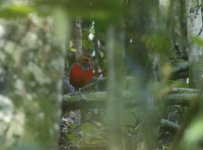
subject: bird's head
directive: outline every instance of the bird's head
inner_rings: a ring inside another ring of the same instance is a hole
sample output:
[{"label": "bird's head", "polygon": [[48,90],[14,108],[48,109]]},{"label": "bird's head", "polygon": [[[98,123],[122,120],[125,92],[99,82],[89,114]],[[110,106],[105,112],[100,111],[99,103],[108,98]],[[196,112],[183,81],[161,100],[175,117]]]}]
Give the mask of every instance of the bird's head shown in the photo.
[{"label": "bird's head", "polygon": [[91,56],[86,53],[84,53],[79,57],[78,62],[79,64],[83,66],[92,66],[91,57]]}]

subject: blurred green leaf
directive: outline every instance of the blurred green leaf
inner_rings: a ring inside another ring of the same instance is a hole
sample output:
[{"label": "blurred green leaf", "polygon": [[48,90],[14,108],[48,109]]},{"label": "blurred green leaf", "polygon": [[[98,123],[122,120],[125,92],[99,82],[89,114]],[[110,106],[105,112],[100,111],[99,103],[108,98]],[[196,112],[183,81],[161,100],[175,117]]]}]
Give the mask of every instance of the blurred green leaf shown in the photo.
[{"label": "blurred green leaf", "polygon": [[88,40],[82,40],[83,46],[84,47],[91,50],[94,49],[94,43]]},{"label": "blurred green leaf", "polygon": [[142,41],[145,42],[146,46],[149,50],[156,50],[154,51],[164,54],[162,53],[166,54],[169,53],[170,45],[171,41],[170,43],[170,40],[165,34],[161,33],[155,33],[157,34],[149,35],[145,35],[142,37]]},{"label": "blurred green leaf", "polygon": [[187,130],[188,131],[184,133],[186,134],[184,135],[182,145],[184,150],[197,149],[198,141],[200,141],[202,137],[203,133],[203,124],[202,113],[199,117],[198,119],[198,117],[193,121],[191,125]]},{"label": "blurred green leaf", "polygon": [[124,121],[126,126],[133,126],[136,120],[136,118],[135,114],[137,110],[137,108],[132,108],[134,109],[128,109],[124,110],[124,114],[125,118],[124,116]]},{"label": "blurred green leaf", "polygon": [[71,17],[76,17],[80,16],[84,18],[94,17],[96,18],[105,19],[109,18],[114,19],[119,18],[124,13],[120,10],[122,9],[122,5],[116,0],[110,0],[112,1],[106,0],[101,0],[103,1],[95,0],[77,0],[79,1],[71,0],[57,0],[59,1],[51,0],[36,0],[36,4],[41,5],[41,6],[44,5],[52,7],[56,7],[56,6],[60,7],[64,7]]},{"label": "blurred green leaf", "polygon": [[192,40],[193,43],[198,45],[199,46],[203,47],[203,40],[198,37],[193,37]]},{"label": "blurred green leaf", "polygon": [[36,9],[34,7],[27,5],[21,5],[11,4],[13,5],[9,5],[6,7],[0,8],[0,17],[8,18],[23,17],[24,17],[30,13],[35,12],[36,12]]}]

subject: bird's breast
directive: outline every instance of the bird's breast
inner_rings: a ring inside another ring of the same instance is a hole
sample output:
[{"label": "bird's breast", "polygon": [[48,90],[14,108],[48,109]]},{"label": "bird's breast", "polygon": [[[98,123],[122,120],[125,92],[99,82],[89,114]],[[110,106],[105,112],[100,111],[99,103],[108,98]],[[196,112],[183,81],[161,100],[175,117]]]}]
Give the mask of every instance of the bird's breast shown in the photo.
[{"label": "bird's breast", "polygon": [[77,63],[75,64],[73,64],[73,65],[70,72],[70,82],[74,87],[79,88],[84,86],[90,82],[91,82],[91,81],[93,78],[93,70],[91,66],[82,66]]}]

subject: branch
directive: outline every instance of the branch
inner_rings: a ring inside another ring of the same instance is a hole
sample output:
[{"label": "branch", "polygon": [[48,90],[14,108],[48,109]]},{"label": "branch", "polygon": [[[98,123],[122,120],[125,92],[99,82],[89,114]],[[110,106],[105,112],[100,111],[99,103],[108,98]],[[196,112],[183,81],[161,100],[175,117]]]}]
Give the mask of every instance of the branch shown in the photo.
[{"label": "branch", "polygon": [[165,103],[168,105],[181,105],[185,106],[189,105],[190,101],[200,95],[198,93],[200,92],[196,89],[186,88],[174,88],[174,90],[173,88],[165,98]]},{"label": "branch", "polygon": [[[62,108],[63,112],[66,111],[81,109],[100,108],[105,108],[106,106],[106,104],[109,99],[107,93],[108,92],[96,92],[86,93],[74,92],[76,93],[72,93],[65,95],[63,95],[63,99]],[[198,96],[198,90],[194,89],[186,88],[174,88],[176,89],[172,89],[169,93],[164,99],[166,105],[180,105],[187,106],[190,102],[190,100]],[[132,108],[138,106],[138,103],[130,92],[126,91],[123,92],[124,107],[127,108]],[[117,103],[116,99],[115,102],[116,103]]]},{"label": "branch", "polygon": [[170,78],[173,79],[187,78],[188,76],[188,67],[189,65],[187,61],[185,61],[178,64],[178,65],[172,68],[172,74]]},{"label": "branch", "polygon": [[[63,97],[62,109],[63,113],[65,111],[81,109],[99,108],[105,108],[106,104],[107,100],[108,102],[108,97],[106,92],[93,92],[91,93],[76,93],[65,95]],[[129,92],[125,91],[123,94],[123,96],[125,100],[124,107],[131,108],[132,108],[138,105],[137,104],[136,101],[133,101],[133,97],[132,96],[131,97]],[[116,103],[117,103],[116,99],[115,102]]]},{"label": "branch", "polygon": [[179,128],[180,130],[180,125],[177,124],[171,121],[165,119],[161,119],[161,128],[163,128],[171,132],[176,132]]},{"label": "branch", "polygon": [[187,94],[185,93],[190,94],[198,94],[199,90],[190,88],[174,88],[168,93],[171,94]]}]

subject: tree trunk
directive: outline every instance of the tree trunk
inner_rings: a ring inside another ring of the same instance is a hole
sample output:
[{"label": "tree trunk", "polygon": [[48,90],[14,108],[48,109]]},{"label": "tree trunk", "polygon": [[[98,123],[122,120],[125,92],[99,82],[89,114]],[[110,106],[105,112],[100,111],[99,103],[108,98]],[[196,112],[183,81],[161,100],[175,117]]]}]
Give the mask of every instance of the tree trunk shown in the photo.
[{"label": "tree trunk", "polygon": [[82,52],[82,21],[79,17],[77,20],[76,18],[75,25],[75,42],[76,46],[75,44],[76,48],[76,53],[75,56],[76,54],[76,59],[77,59],[81,56]]},{"label": "tree trunk", "polygon": [[198,38],[202,39],[203,38],[202,27],[202,22],[201,5],[201,1],[199,0],[186,0],[186,4],[187,22],[187,35],[189,43],[191,43],[189,49],[188,53],[189,61],[189,73],[190,85],[191,87],[200,88],[202,83],[203,75],[203,58],[202,53],[203,55],[203,49],[193,42],[193,38]]},{"label": "tree trunk", "polygon": [[[53,150],[57,149],[57,143],[59,134],[59,123],[61,95],[61,79],[63,72],[63,68],[65,39],[68,33],[66,21],[67,19],[61,10],[54,11],[54,21],[55,41],[49,39],[54,36],[50,34],[53,29],[53,25],[49,23],[50,19],[39,18],[34,16],[40,20],[39,24],[34,24],[37,22],[33,22],[32,18],[19,20],[15,23],[11,21],[9,25],[15,29],[11,34],[13,36],[7,36],[8,39],[4,40],[5,44],[2,48],[0,62],[0,70],[4,70],[9,78],[6,83],[7,86],[4,94],[12,100],[13,110],[12,119],[4,133],[3,137],[0,137],[1,145],[1,149],[9,149],[20,150],[24,149],[47,150]],[[10,30],[6,30],[7,33]],[[3,59],[4,56],[7,59]]]}]

